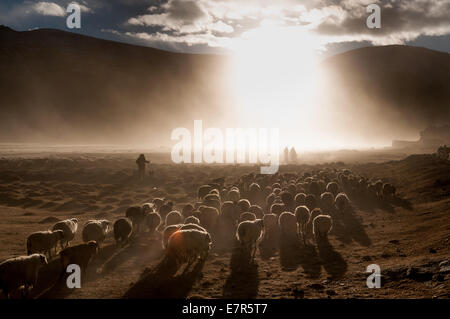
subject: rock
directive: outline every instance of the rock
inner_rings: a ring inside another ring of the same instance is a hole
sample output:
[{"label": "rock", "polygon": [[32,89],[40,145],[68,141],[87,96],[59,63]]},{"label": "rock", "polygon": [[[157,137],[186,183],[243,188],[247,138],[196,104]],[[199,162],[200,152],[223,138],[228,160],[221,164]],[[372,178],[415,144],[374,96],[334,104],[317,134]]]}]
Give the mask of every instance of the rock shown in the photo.
[{"label": "rock", "polygon": [[370,261],[373,259],[369,256],[363,256],[362,259],[364,261]]},{"label": "rock", "polygon": [[323,290],[325,288],[322,284],[314,283],[316,284],[311,284],[307,286],[308,288],[318,290]]},{"label": "rock", "polygon": [[397,245],[401,242],[398,240],[390,240],[389,243]]},{"label": "rock", "polygon": [[429,254],[430,253],[434,254],[438,252],[434,249],[432,248],[430,248],[429,250]]},{"label": "rock", "polygon": [[427,281],[432,280],[433,275],[431,272],[421,268],[415,267],[409,267],[406,273],[406,277],[413,280],[418,281]]},{"label": "rock", "polygon": [[446,260],[439,263],[439,273],[445,274],[450,272],[450,261]]},{"label": "rock", "polygon": [[295,287],[292,291],[295,298],[298,298],[303,299],[305,294],[304,290],[296,288]]},{"label": "rock", "polygon": [[328,289],[327,291],[326,289],[326,294],[329,296],[334,296],[338,294],[332,289]]}]

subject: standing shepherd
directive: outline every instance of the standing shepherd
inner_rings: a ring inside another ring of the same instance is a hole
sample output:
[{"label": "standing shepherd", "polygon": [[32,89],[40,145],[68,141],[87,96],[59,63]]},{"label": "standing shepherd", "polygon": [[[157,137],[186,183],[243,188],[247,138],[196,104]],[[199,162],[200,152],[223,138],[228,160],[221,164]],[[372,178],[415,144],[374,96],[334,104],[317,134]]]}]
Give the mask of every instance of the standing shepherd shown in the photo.
[{"label": "standing shepherd", "polygon": [[138,172],[139,180],[142,181],[144,180],[145,174],[146,164],[150,163],[151,162],[147,161],[144,155],[145,154],[140,154],[137,160],[136,159],[136,163],[138,166]]}]

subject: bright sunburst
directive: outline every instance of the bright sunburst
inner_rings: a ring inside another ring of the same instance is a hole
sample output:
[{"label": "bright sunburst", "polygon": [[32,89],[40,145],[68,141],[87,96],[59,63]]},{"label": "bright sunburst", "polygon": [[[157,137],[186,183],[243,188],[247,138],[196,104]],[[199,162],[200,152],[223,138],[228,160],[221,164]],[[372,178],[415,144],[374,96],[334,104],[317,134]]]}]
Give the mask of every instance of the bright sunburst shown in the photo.
[{"label": "bright sunburst", "polygon": [[[236,53],[233,74],[233,85],[238,103],[240,117],[245,118],[249,125],[268,126],[283,128],[294,128],[291,133],[286,129],[282,131],[284,143],[305,148],[316,144],[317,134],[313,134],[314,119],[320,116],[320,108],[316,99],[320,84],[320,73],[318,53],[320,46],[318,39],[299,27],[287,27],[265,24],[258,28],[244,33],[241,38],[236,41],[233,47]],[[301,118],[309,118],[301,126],[297,124]],[[303,141],[298,136],[305,137]]]}]

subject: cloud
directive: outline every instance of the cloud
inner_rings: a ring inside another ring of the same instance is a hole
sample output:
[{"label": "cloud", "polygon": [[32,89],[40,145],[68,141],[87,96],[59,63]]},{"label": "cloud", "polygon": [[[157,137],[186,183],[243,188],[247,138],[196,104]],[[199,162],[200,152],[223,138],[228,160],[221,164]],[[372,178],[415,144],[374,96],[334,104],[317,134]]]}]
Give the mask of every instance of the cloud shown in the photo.
[{"label": "cloud", "polygon": [[[170,0],[166,3],[159,6],[152,5],[148,13],[129,18],[127,22],[129,26],[142,27],[156,27],[155,36],[179,43],[184,39],[193,42],[203,42],[208,39],[212,39],[211,45],[217,45],[217,37],[231,38],[236,38],[253,28],[258,28],[262,22],[269,21],[275,25],[288,26],[304,26],[320,38],[325,43],[356,42],[368,42],[375,45],[398,44],[414,40],[421,36],[437,36],[450,34],[450,0],[435,1],[431,0],[289,0],[268,1],[262,0],[195,0]],[[381,8],[382,29],[368,29],[366,21],[369,14],[366,10],[367,5],[377,3]],[[209,37],[210,33],[217,36]]]},{"label": "cloud", "polygon": [[[150,34],[148,43],[153,43],[155,37],[165,42],[157,42],[191,45],[201,42],[207,52],[210,47],[219,48],[217,43],[228,45],[249,31],[263,27],[267,23],[280,27],[306,29],[319,38],[324,45],[336,43],[367,43],[377,45],[404,43],[425,37],[450,35],[450,0],[267,0],[83,0],[76,0],[86,15],[84,24],[88,30],[83,32],[96,35],[105,34],[111,39],[120,34],[120,40],[136,43],[136,34]],[[26,0],[1,0],[0,5],[0,23],[12,26],[21,26],[25,29],[37,27],[60,27],[60,22],[50,18],[66,16],[65,9],[72,0],[50,0],[46,1]],[[380,5],[382,29],[369,30],[366,25],[366,20],[369,15],[366,11],[367,4],[376,3]],[[107,33],[100,30],[116,30]],[[146,40],[140,39],[139,44]]]},{"label": "cloud", "polygon": [[[328,38],[330,42],[355,41],[369,41],[373,44],[377,45],[396,44],[404,44],[405,42],[414,40],[421,36],[437,36],[450,34],[450,0],[433,1],[429,0],[401,0],[377,1],[381,8],[381,29],[368,29],[366,25],[366,20],[369,15],[366,11],[366,7],[367,1],[351,1],[347,0],[342,2],[340,8],[345,11],[339,18],[334,12],[324,16],[315,30],[317,34]],[[330,7],[325,7],[321,9],[323,11]]]},{"label": "cloud", "polygon": [[39,2],[32,5],[31,5],[30,9],[34,11],[36,13],[49,16],[61,16],[59,17],[65,16],[66,13],[64,8],[55,3],[49,2]]}]

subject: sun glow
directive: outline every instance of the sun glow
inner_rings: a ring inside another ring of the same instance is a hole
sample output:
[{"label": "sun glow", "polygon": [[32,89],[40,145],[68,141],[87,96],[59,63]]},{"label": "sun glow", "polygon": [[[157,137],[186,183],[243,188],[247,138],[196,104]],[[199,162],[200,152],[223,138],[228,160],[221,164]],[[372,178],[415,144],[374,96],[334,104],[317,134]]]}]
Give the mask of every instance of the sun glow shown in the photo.
[{"label": "sun glow", "polygon": [[[233,75],[232,80],[239,117],[245,120],[245,124],[261,127],[280,127],[281,139],[282,143],[305,149],[316,148],[320,138],[314,130],[315,119],[319,117],[322,110],[317,99],[321,81],[320,61],[318,57],[320,46],[318,39],[299,27],[285,27],[266,24],[245,33],[238,39],[233,47],[235,53]],[[300,126],[301,119],[308,119],[308,121],[302,121]]]}]

